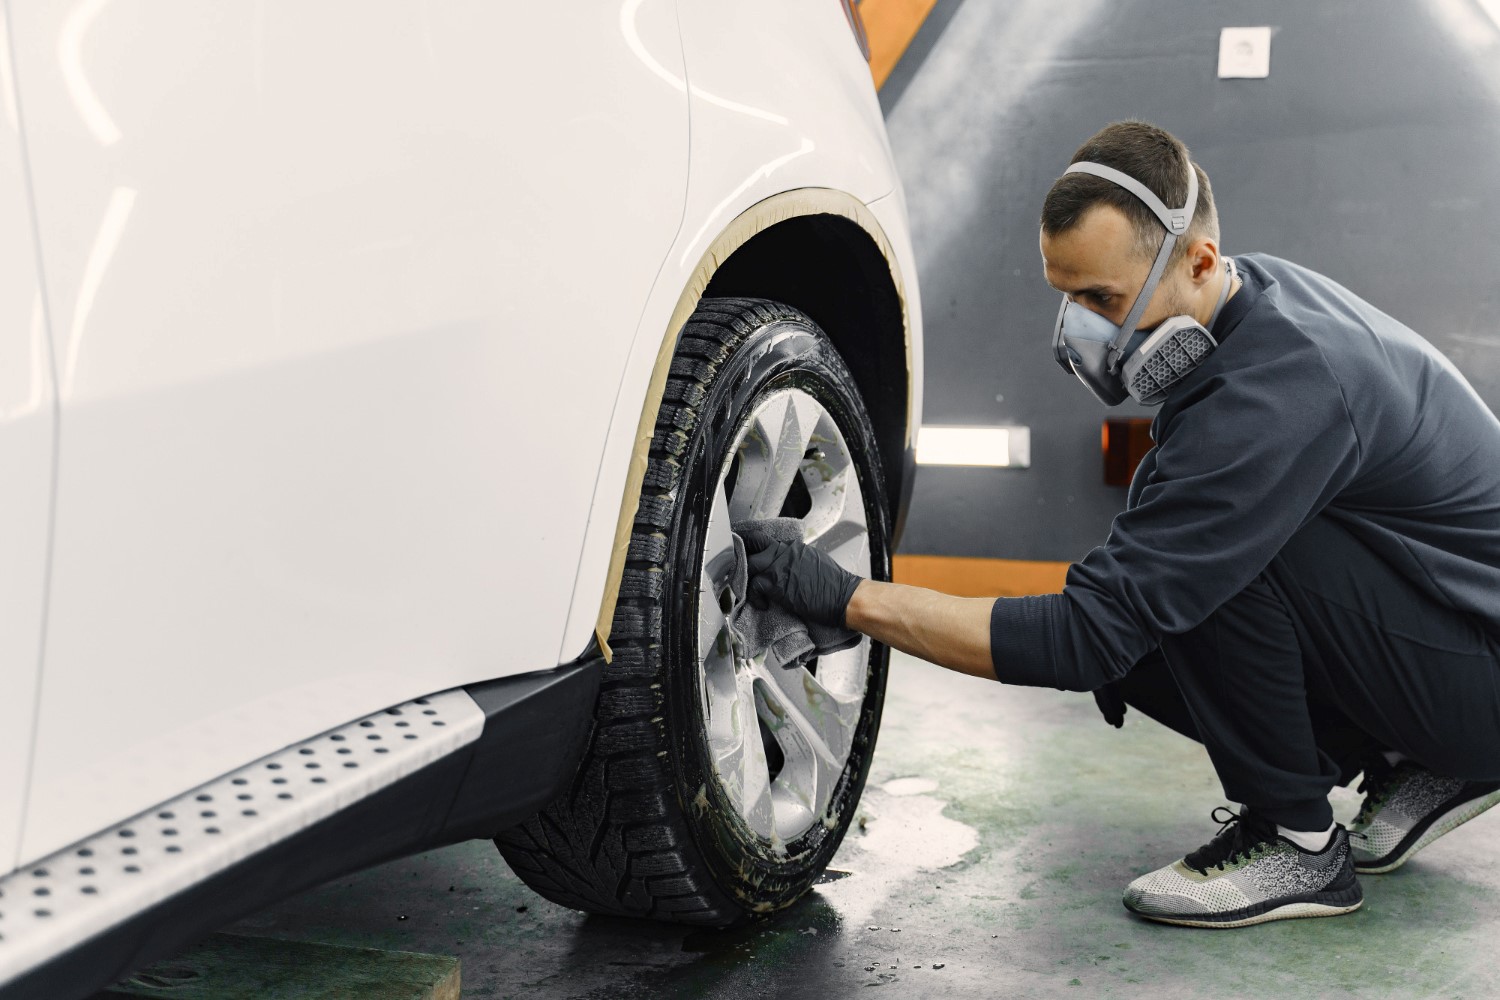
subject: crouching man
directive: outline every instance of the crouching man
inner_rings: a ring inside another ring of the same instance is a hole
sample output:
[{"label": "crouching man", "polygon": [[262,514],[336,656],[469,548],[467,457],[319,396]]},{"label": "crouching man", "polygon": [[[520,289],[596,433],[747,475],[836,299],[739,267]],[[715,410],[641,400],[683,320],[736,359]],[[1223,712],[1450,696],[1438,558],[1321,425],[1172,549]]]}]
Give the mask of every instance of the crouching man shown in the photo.
[{"label": "crouching man", "polygon": [[[1326,277],[1261,253],[1224,257],[1209,179],[1177,138],[1144,122],[1109,125],[1083,145],[1045,198],[1040,237],[1046,280],[1064,296],[1051,339],[1058,363],[1107,406],[1128,398],[1159,406],[1148,452],[1104,543],[1070,568],[1062,594],[971,600],[857,578],[812,547],[747,534],[755,596],[782,604],[808,620],[847,627],[942,666],[1002,682],[1093,692],[1106,718],[1120,726],[1127,705],[1205,746],[1228,797],[1242,808],[1219,812],[1220,831],[1209,843],[1128,886],[1124,905],[1144,917],[1175,924],[1224,927],[1353,911],[1363,902],[1357,875],[1389,872],[1439,837],[1500,801],[1500,423],[1450,363],[1423,338]],[[1348,831],[1334,823],[1327,793],[1363,772],[1364,807]]]}]

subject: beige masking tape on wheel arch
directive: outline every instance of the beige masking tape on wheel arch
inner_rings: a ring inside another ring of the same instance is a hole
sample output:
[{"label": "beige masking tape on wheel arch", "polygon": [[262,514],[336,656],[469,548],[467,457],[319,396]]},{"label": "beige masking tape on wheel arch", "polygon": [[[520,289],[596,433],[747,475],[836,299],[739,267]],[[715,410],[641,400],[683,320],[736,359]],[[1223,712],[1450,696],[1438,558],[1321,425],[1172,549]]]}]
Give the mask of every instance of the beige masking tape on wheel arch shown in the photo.
[{"label": "beige masking tape on wheel arch", "polygon": [[675,307],[652,371],[638,426],[627,475],[600,612],[596,624],[596,636],[606,661],[611,663],[613,654],[608,642],[645,475],[657,417],[679,336],[719,266],[753,237],[779,223],[803,216],[838,215],[856,223],[871,237],[886,260],[900,304],[907,369],[907,447],[911,445],[912,380],[911,331],[903,280],[894,252],[879,222],[865,204],[845,192],[823,188],[806,188],[776,194],[757,203],[740,215],[719,235],[701,257]]}]

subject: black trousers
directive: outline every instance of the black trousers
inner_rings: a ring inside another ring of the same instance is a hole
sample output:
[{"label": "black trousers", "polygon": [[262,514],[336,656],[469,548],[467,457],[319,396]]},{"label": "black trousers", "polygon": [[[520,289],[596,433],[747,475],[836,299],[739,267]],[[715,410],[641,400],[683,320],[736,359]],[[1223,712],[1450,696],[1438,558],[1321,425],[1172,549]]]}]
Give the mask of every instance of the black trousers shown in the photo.
[{"label": "black trousers", "polygon": [[1128,706],[1205,745],[1227,797],[1290,829],[1321,830],[1333,822],[1327,792],[1354,779],[1370,753],[1397,750],[1438,774],[1472,780],[1500,780],[1500,645],[1471,617],[1438,604],[1408,582],[1336,521],[1318,516],[1294,536],[1262,574],[1195,629],[1168,637],[1114,687]]}]

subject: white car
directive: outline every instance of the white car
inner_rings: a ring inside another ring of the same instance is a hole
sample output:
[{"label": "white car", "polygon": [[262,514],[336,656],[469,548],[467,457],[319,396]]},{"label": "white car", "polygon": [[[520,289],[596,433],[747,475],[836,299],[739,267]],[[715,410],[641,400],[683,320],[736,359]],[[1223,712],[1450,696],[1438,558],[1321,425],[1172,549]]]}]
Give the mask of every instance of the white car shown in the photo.
[{"label": "white car", "polygon": [[464,838],[493,837],[516,872],[546,897],[572,907],[721,926],[788,905],[807,889],[839,844],[864,783],[879,721],[887,654],[869,642],[798,665],[744,656],[724,611],[736,603],[733,523],[776,515],[801,518],[803,536],[858,572],[885,578],[909,486],[921,388],[920,312],[902,196],[849,0],[604,0],[520,5],[473,0],[220,0],[10,0],[0,27],[0,664],[0,997],[81,996],[242,914],[348,870]]}]

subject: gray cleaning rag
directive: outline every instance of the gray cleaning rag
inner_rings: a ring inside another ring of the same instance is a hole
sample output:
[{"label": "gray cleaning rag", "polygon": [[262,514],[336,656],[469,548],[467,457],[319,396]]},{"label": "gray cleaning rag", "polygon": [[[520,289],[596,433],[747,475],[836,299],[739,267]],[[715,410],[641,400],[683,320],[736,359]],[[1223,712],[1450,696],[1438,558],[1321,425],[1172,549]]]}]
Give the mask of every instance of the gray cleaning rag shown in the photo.
[{"label": "gray cleaning rag", "polygon": [[778,542],[802,541],[803,522],[795,518],[772,518],[734,523],[732,527],[735,561],[731,586],[735,602],[728,615],[729,624],[740,640],[743,655],[753,658],[766,650],[768,659],[789,668],[802,666],[815,657],[841,651],[857,645],[861,638],[859,633],[840,627],[805,622],[790,611],[773,602],[763,609],[755,607],[748,599],[748,574],[747,555],[740,533],[756,528]]}]

